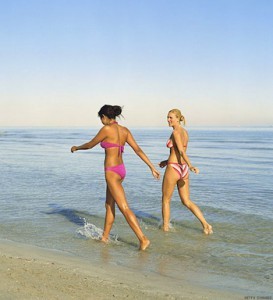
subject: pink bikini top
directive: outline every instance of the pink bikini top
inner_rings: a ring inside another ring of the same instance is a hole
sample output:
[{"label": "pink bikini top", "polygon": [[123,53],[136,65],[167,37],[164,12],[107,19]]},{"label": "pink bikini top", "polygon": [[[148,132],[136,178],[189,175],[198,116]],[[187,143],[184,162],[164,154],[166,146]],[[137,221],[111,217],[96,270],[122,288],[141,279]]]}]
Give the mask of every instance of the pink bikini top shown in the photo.
[{"label": "pink bikini top", "polygon": [[[173,143],[171,139],[169,139],[166,144],[166,145],[168,148],[172,148],[173,147]],[[187,147],[187,143],[186,145],[183,146],[186,147]]]},{"label": "pink bikini top", "polygon": [[102,141],[100,144],[102,148],[106,149],[108,148],[112,148],[116,147],[119,148],[121,153],[125,152],[124,151],[124,147],[123,145],[119,145],[114,143],[106,142]]},{"label": "pink bikini top", "polygon": [[173,146],[172,140],[170,139],[169,139],[166,144],[167,148],[172,148]]},{"label": "pink bikini top", "polygon": [[[100,144],[102,148],[106,149],[109,148],[115,148],[113,147],[119,148],[119,153],[123,153],[124,151],[124,146],[122,145],[118,145],[120,144],[113,143],[102,141]],[[114,121],[116,122],[111,123],[114,124],[118,124],[118,122]]]}]

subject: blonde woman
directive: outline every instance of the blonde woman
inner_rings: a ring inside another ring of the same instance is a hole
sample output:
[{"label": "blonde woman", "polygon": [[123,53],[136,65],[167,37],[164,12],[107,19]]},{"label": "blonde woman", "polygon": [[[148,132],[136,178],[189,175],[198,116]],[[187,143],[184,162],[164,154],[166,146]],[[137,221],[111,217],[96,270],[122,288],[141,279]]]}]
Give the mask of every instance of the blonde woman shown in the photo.
[{"label": "blonde woman", "polygon": [[180,110],[178,109],[171,109],[168,114],[167,119],[169,126],[173,128],[172,134],[167,142],[167,147],[171,150],[168,159],[159,163],[160,168],[166,167],[162,185],[162,206],[163,228],[164,231],[169,231],[170,213],[170,202],[175,186],[177,186],[178,192],[182,203],[196,216],[203,226],[203,232],[208,235],[213,233],[212,226],[207,222],[198,206],[190,199],[189,182],[189,170],[197,174],[199,173],[199,169],[191,164],[190,160],[186,153],[189,138],[186,130],[181,125],[181,121],[185,126],[185,119]]}]

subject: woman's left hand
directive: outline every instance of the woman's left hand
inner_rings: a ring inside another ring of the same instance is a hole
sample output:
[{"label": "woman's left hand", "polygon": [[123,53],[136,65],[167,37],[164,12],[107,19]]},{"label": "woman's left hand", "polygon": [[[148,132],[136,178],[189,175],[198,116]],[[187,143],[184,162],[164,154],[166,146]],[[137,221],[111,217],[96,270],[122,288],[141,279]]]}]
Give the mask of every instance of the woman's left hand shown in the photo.
[{"label": "woman's left hand", "polygon": [[193,166],[189,168],[190,170],[191,171],[197,174],[199,174],[199,169],[196,167]]}]

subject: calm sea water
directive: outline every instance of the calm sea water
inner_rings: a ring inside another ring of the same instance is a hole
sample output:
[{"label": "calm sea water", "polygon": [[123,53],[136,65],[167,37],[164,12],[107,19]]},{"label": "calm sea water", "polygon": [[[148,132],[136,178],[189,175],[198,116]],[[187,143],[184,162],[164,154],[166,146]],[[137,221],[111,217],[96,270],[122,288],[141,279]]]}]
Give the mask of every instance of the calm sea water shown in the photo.
[{"label": "calm sea water", "polygon": [[[133,153],[129,146],[125,147],[124,159],[127,171],[127,176],[124,184],[129,204],[137,215],[145,234],[151,239],[152,244],[145,257],[137,251],[138,243],[136,238],[118,210],[112,233],[112,242],[105,246],[95,240],[100,237],[104,219],[105,186],[103,169],[104,151],[98,146],[88,151],[70,153],[70,146],[81,144],[93,137],[98,129],[52,128],[0,128],[0,205],[0,238],[68,252],[100,264],[111,264],[134,269],[147,274],[152,273],[179,281],[188,272],[195,274],[191,280],[201,284],[233,291],[241,291],[246,295],[273,295],[273,216],[272,211],[273,199],[272,168],[273,146],[273,128],[188,128],[190,136],[188,153],[194,165],[200,168],[200,175],[191,174],[191,198],[202,210],[206,218],[214,227],[214,235],[204,237],[199,221],[181,204],[177,192],[174,193],[171,206],[173,231],[165,234],[159,228],[161,221],[161,180],[157,181],[153,178],[145,164]],[[165,143],[171,132],[170,128],[131,129],[140,146],[155,164],[167,158],[168,152]]]}]

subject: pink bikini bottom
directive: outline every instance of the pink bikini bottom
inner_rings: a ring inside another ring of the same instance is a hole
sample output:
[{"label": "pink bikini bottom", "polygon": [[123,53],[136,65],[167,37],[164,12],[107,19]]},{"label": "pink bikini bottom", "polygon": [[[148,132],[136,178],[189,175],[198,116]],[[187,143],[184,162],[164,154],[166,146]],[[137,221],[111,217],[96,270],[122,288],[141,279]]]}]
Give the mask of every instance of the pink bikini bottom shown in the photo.
[{"label": "pink bikini bottom", "polygon": [[168,162],[168,164],[172,166],[178,173],[180,177],[180,179],[184,179],[187,176],[189,169],[188,165],[186,163],[182,164],[172,162]]},{"label": "pink bikini bottom", "polygon": [[105,170],[106,171],[110,171],[114,172],[120,176],[122,180],[123,179],[124,179],[126,175],[126,170],[124,164],[119,164],[121,165],[118,165],[110,167],[106,167]]}]

